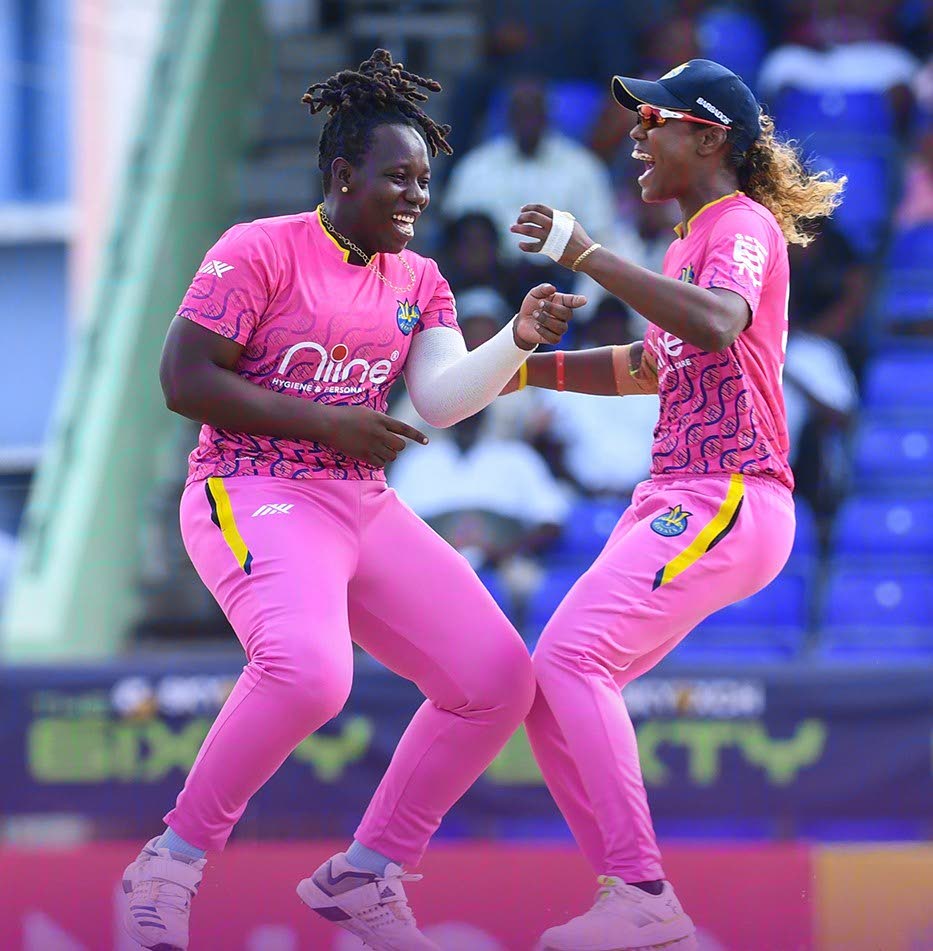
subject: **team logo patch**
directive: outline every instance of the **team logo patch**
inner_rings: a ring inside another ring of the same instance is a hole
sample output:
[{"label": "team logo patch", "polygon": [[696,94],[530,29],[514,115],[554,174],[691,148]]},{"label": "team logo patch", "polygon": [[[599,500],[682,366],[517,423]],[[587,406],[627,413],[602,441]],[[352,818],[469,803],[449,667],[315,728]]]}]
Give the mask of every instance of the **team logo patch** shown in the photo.
[{"label": "team logo patch", "polygon": [[407,300],[397,302],[399,303],[396,316],[398,325],[403,334],[407,336],[410,334],[421,317],[421,311],[417,304],[412,304]]},{"label": "team logo patch", "polygon": [[656,533],[665,537],[674,537],[683,534],[687,527],[687,520],[693,514],[683,510],[682,506],[678,504],[670,508],[668,512],[656,517],[651,523],[650,527]]},{"label": "team logo patch", "polygon": [[691,264],[681,269],[679,280],[682,282],[692,284],[696,283],[695,267]]},{"label": "team logo patch", "polygon": [[684,63],[675,67],[661,77],[660,80],[667,80],[675,77],[685,70],[689,65],[689,63]]}]

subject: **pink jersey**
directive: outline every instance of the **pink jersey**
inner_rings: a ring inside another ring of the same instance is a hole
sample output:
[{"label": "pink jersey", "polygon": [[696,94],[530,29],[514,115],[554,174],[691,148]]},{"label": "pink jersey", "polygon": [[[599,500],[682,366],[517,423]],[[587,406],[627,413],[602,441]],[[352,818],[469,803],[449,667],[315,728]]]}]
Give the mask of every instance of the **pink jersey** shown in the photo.
[{"label": "pink jersey", "polygon": [[[303,399],[334,405],[365,405],[384,413],[389,390],[403,368],[413,336],[425,329],[443,326],[459,331],[453,295],[434,262],[406,250],[402,254],[415,273],[415,284],[408,292],[391,289],[371,268],[348,264],[348,253],[324,230],[317,211],[238,224],[227,231],[206,255],[177,313],[244,346],[234,370],[257,386]],[[319,443],[235,432],[203,425],[198,445],[189,458],[189,482],[216,476],[259,475],[291,478],[384,479],[383,471]],[[405,288],[411,281],[409,271],[394,254],[378,254],[378,269],[394,286]]]},{"label": "pink jersey", "polygon": [[793,477],[788,461],[788,438],[781,380],[788,329],[787,303],[789,284],[789,267],[785,239],[772,213],[739,191],[704,206],[689,222],[687,232],[672,243],[665,256],[663,274],[706,288],[723,288],[738,293],[748,302],[753,320],[729,348],[719,353],[709,353],[649,324],[644,344],[657,361],[659,373],[660,413],[652,453],[652,475],[740,473],[769,476],[793,489]]}]

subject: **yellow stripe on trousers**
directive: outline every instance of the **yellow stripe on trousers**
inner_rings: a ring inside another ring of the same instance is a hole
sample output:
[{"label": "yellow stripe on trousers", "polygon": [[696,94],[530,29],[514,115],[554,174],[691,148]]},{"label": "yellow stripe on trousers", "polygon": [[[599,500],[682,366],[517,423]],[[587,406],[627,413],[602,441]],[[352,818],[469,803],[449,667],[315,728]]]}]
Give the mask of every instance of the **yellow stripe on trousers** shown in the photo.
[{"label": "yellow stripe on trousers", "polygon": [[206,490],[212,513],[212,519],[219,527],[225,540],[239,565],[247,575],[251,573],[252,556],[247,547],[237,527],[230,499],[221,477],[209,477],[206,483]]},{"label": "yellow stripe on trousers", "polygon": [[730,531],[734,524],[744,497],[744,483],[742,474],[733,473],[730,478],[728,491],[716,514],[701,530],[688,547],[681,552],[665,565],[656,575],[653,590],[673,580],[693,564],[708,551]]}]

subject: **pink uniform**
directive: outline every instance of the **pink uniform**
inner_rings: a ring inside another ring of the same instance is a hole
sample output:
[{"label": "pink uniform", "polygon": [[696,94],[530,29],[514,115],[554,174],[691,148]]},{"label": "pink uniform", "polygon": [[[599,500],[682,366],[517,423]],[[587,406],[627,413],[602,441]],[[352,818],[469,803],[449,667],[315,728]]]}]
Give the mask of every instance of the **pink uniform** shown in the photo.
[{"label": "pink uniform", "polygon": [[657,359],[661,408],[653,449],[652,478],[637,487],[633,500],[595,562],[572,588],[544,630],[533,658],[539,689],[527,725],[532,747],[552,794],[594,870],[636,883],[664,878],[640,769],[635,733],[619,689],[661,661],[701,620],[727,605],[751,595],[773,580],[786,562],[793,542],[794,515],[780,379],[787,325],[788,264],[784,239],[771,213],[738,192],[705,206],[690,221],[687,234],[674,241],[665,258],[664,273],[706,287],[722,287],[742,295],[750,306],[753,321],[723,353],[708,353],[650,325],[645,345]]},{"label": "pink uniform", "polygon": [[[453,297],[435,262],[406,250],[402,253],[416,275],[413,288],[403,294],[392,289],[368,269],[347,264],[348,253],[323,229],[317,211],[235,225],[209,250],[177,313],[245,347],[235,369],[239,374],[264,388],[327,404],[365,405],[384,413],[388,393],[402,369],[414,334],[442,325],[459,331]],[[189,482],[215,476],[268,475],[299,479],[384,479],[384,472],[321,444],[228,432],[204,425],[198,446],[189,457]],[[379,254],[378,269],[395,287],[406,287],[412,278],[395,255]]]},{"label": "pink uniform", "polygon": [[789,271],[786,243],[772,213],[740,192],[706,205],[690,222],[687,234],[672,243],[664,259],[663,274],[705,288],[723,288],[743,296],[752,311],[752,322],[731,347],[720,353],[708,353],[651,324],[645,334],[645,346],[657,361],[661,409],[652,454],[652,475],[676,475],[740,473],[770,476],[793,489],[793,477],[788,462],[788,443],[781,378],[788,327],[787,307]]},{"label": "pink uniform", "polygon": [[[351,689],[353,641],[391,669],[417,683],[427,699],[409,725],[357,831],[356,839],[399,863],[416,864],[444,814],[482,772],[528,713],[535,686],[527,649],[464,558],[415,516],[385,483],[382,472],[318,444],[233,433],[204,426],[181,503],[181,531],[191,560],[243,644],[248,662],[204,743],[166,824],[188,842],[205,850],[222,848],[251,796],[268,780],[300,741],[339,713]],[[307,399],[384,408],[388,389],[404,365],[412,335],[430,327],[457,327],[451,291],[432,261],[404,252],[417,277],[411,292],[395,293],[369,268],[351,265],[313,212],[235,226],[210,250],[178,313],[244,345],[236,370],[257,385]],[[395,256],[379,255],[379,269],[400,288],[411,278]]]}]

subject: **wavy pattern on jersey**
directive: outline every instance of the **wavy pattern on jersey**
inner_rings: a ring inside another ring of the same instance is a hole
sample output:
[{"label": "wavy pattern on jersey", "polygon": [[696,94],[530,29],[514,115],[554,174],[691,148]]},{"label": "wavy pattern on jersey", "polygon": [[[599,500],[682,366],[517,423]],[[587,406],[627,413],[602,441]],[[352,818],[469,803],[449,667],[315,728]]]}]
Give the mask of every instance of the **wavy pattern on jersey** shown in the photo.
[{"label": "wavy pattern on jersey", "polygon": [[692,348],[680,355],[679,360],[690,359],[689,365],[671,367],[664,373],[660,388],[661,410],[653,448],[652,474],[741,472],[747,474],[779,475],[779,470],[769,465],[772,449],[758,422],[750,391],[746,388],[740,365],[731,349],[719,354],[707,354]]},{"label": "wavy pattern on jersey", "polygon": [[[245,321],[249,318],[250,325],[255,321],[255,311],[249,301],[244,299],[241,289],[235,286],[226,291],[219,305],[209,299],[212,288],[204,288],[205,293],[199,293],[202,289],[196,286],[202,282],[196,279],[191,290],[186,296],[185,301],[177,312],[177,316],[184,317],[198,316],[202,319],[217,325],[216,332],[226,337],[233,339],[242,335]],[[199,307],[194,307],[188,302],[195,299],[206,301]],[[204,275],[207,283],[216,283],[218,279]]]}]

